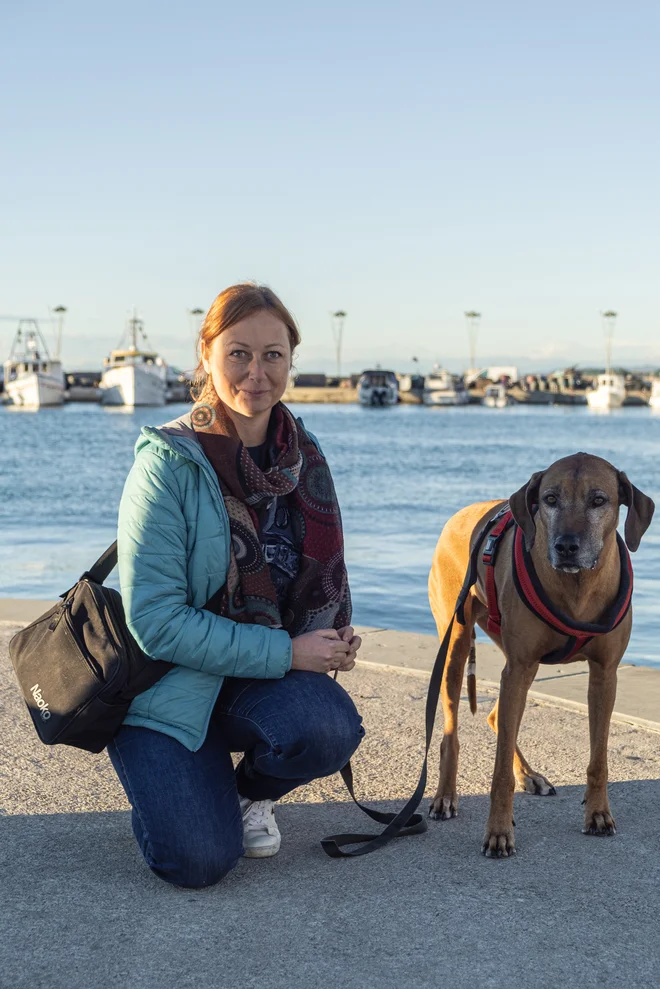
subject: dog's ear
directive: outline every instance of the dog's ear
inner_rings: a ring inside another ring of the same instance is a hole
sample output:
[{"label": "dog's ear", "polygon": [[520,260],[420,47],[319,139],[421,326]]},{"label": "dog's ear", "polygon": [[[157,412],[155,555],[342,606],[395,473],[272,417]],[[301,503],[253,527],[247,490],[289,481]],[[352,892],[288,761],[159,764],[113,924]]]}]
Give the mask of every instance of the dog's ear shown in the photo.
[{"label": "dog's ear", "polygon": [[627,505],[628,509],[624,532],[626,545],[631,552],[635,552],[638,548],[642,538],[651,523],[655,507],[654,501],[632,484],[624,472],[617,470],[617,475],[619,487],[619,504]]},{"label": "dog's ear", "polygon": [[531,551],[534,544],[536,532],[536,524],[532,509],[538,498],[540,483],[545,471],[540,471],[533,474],[527,483],[512,495],[509,499],[509,506],[515,521],[523,531],[527,550]]}]

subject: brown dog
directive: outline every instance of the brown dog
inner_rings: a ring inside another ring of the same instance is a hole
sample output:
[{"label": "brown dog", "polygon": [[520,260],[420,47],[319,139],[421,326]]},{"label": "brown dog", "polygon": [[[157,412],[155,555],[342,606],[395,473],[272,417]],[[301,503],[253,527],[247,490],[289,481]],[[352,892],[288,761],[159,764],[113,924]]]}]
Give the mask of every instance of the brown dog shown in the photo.
[{"label": "brown dog", "polygon": [[[625,548],[620,551],[616,533],[620,504],[628,506],[624,542],[634,553],[652,519],[655,504],[607,461],[581,452],[560,460],[534,476],[508,500],[511,512],[521,532],[543,591],[556,610],[576,623],[598,623],[618,599]],[[542,658],[565,646],[568,640],[529,610],[517,590],[512,553],[513,527],[502,535],[493,570],[501,619],[501,636],[491,635],[507,659],[502,675],[499,700],[487,720],[498,736],[489,817],[481,850],[489,857],[506,857],[514,852],[513,795],[516,781],[526,791],[546,796],[555,792],[548,780],[531,769],[516,743],[528,691]],[[588,708],[591,750],[587,776],[584,833],[602,835],[616,833],[607,795],[607,746],[610,720],[616,694],[617,668],[627,646],[632,624],[631,609],[614,629],[591,640],[573,659],[589,662]],[[476,583],[465,601],[465,626],[455,623],[442,684],[444,720],[439,786],[430,808],[430,817],[444,820],[457,815],[458,709],[466,661],[474,652],[474,624],[487,631],[488,608],[485,587],[485,565],[479,551]],[[506,504],[500,501],[474,504],[455,514],[445,525],[435,551],[429,582],[430,602],[441,640],[448,628],[467,570],[471,551],[485,522]],[[476,711],[475,677],[467,677],[472,711]]]}]

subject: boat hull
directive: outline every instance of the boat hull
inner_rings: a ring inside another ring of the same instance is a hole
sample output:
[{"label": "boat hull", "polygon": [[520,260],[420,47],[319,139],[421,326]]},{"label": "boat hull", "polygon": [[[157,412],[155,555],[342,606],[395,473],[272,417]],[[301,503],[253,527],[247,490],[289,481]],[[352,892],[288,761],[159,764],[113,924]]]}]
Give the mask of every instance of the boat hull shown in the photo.
[{"label": "boat hull", "polygon": [[360,405],[381,407],[392,406],[398,404],[398,395],[395,389],[390,387],[378,387],[358,386],[358,400]]},{"label": "boat hull", "polygon": [[109,368],[104,371],[100,382],[101,402],[105,405],[134,407],[139,406],[163,406],[166,400],[166,390],[165,369],[155,365],[149,367],[126,365],[127,366]]},{"label": "boat hull", "polygon": [[7,402],[12,405],[33,408],[63,405],[64,400],[64,382],[62,376],[48,374],[41,372],[31,372],[20,375],[13,380],[5,381],[4,390]]},{"label": "boat hull", "polygon": [[469,398],[466,392],[430,390],[423,393],[423,404],[430,406],[455,406],[468,404]]},{"label": "boat hull", "polygon": [[615,408],[620,408],[623,404],[625,396],[620,391],[613,389],[599,388],[595,390],[587,393],[587,402],[589,407],[598,409]]},{"label": "boat hull", "polygon": [[507,397],[502,398],[500,397],[494,398],[490,397],[486,397],[482,399],[482,405],[489,408],[505,408],[510,403]]}]

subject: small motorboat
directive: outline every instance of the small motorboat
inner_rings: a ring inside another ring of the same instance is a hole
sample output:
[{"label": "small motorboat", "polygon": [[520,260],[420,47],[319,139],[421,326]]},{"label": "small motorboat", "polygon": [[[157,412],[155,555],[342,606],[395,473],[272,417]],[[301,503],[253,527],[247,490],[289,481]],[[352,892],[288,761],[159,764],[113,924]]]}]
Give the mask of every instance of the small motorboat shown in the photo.
[{"label": "small motorboat", "polygon": [[436,365],[430,374],[426,376],[424,383],[423,401],[425,405],[432,405],[451,406],[468,404],[469,396],[462,379],[455,378],[449,371]]},{"label": "small motorboat", "polygon": [[392,406],[397,404],[399,399],[399,385],[397,377],[393,371],[377,369],[373,370],[364,370],[359,379],[357,389],[359,403],[364,406]]},{"label": "small motorboat", "polygon": [[483,405],[490,408],[506,408],[512,401],[507,392],[506,386],[502,383],[498,383],[486,387],[482,401]]}]

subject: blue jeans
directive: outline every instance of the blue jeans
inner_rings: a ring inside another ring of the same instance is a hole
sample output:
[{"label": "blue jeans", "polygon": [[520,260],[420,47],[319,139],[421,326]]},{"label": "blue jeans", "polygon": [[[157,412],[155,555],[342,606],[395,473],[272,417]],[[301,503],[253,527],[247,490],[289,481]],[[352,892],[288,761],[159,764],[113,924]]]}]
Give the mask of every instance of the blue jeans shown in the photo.
[{"label": "blue jeans", "polygon": [[[122,726],[107,750],[131,805],[133,832],[147,864],[161,878],[180,887],[199,888],[218,883],[237,863],[243,852],[243,828],[238,796],[276,800],[302,784],[339,771],[351,757],[364,733],[360,717],[348,693],[331,676],[295,670],[276,680],[227,678],[224,682],[202,747],[194,753],[170,736],[144,727]],[[230,752],[245,753],[235,771]]]}]

